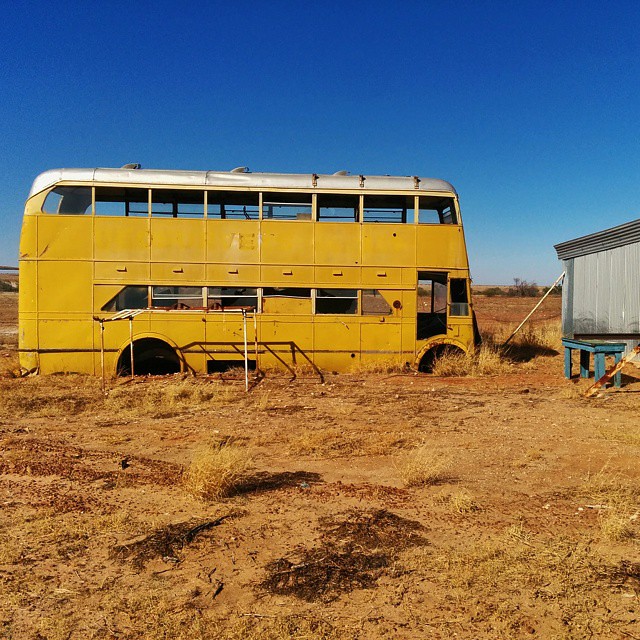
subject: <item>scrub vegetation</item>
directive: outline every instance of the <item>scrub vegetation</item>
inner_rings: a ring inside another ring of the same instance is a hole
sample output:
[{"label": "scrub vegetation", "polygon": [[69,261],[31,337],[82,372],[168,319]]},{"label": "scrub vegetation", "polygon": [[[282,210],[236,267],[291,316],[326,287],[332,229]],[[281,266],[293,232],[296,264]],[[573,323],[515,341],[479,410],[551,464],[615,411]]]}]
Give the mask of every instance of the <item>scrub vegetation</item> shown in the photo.
[{"label": "scrub vegetation", "polygon": [[242,640],[414,638],[517,639],[640,638],[640,483],[637,403],[640,375],[632,364],[623,370],[623,389],[589,401],[580,395],[589,382],[564,380],[559,341],[559,298],[548,299],[533,324],[505,349],[498,347],[531,307],[531,299],[477,296],[475,306],[487,350],[432,376],[381,367],[340,376],[300,370],[298,377],[272,372],[245,394],[242,373],[193,378],[181,375],[110,381],[104,394],[99,379],[76,375],[16,378],[15,293],[2,295],[0,372],[0,637],[41,640],[126,638],[135,640],[225,638]]}]

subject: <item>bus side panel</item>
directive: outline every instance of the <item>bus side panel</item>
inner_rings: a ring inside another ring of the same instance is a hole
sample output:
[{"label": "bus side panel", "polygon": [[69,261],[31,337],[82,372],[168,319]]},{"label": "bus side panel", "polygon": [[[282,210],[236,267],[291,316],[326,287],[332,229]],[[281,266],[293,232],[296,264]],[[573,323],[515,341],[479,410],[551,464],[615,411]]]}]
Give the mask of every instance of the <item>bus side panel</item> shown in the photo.
[{"label": "bus side panel", "polygon": [[364,265],[406,266],[415,264],[416,246],[416,227],[412,225],[403,225],[378,224],[374,225],[363,225],[362,260]]},{"label": "bus side panel", "polygon": [[[314,257],[316,265],[325,265],[348,266],[361,264],[361,250],[360,243],[361,225],[357,224],[328,222],[316,222],[315,229]],[[309,263],[313,262],[310,256]]]},{"label": "bus side panel", "polygon": [[258,221],[240,220],[208,220],[206,224],[206,234],[207,238],[206,259],[207,263],[220,263],[232,265],[237,264],[259,264],[260,260],[259,247],[259,238],[260,230]]},{"label": "bus side panel", "polygon": [[468,263],[462,228],[455,225],[418,225],[416,229],[417,237],[416,261],[419,268],[432,268],[442,270],[448,270],[457,268],[468,269]]},{"label": "bus side panel", "polygon": [[[237,360],[239,365],[243,365],[244,355],[244,335],[242,314],[236,313],[213,312],[205,314],[206,326],[206,332],[204,348],[205,360],[221,361]],[[255,358],[255,338],[253,318],[248,318],[247,323],[247,340],[250,360]],[[206,361],[204,367],[206,372]]]},{"label": "bus side panel", "polygon": [[43,260],[91,260],[93,256],[92,231],[92,216],[46,215],[39,215],[38,220],[38,259]]},{"label": "bus side panel", "polygon": [[261,227],[261,263],[266,264],[282,264],[303,265],[312,263],[313,250],[314,226],[311,222],[297,221],[269,221],[263,220]]},{"label": "bus side panel", "polygon": [[190,263],[203,263],[205,259],[206,246],[205,237],[205,220],[162,218],[151,218],[151,263],[158,262],[179,263],[183,262]]},{"label": "bus side panel", "polygon": [[[37,231],[38,217],[31,215],[25,215],[23,219],[20,239],[19,254],[20,259],[34,259],[37,254]],[[20,288],[23,286],[21,281]]]},{"label": "bus side panel", "polygon": [[42,373],[71,372],[93,374],[93,350],[92,321],[90,317],[71,319],[65,318],[45,319],[41,315],[39,325],[40,355],[40,369]]},{"label": "bus side panel", "polygon": [[309,317],[261,314],[259,322],[259,340],[261,352],[260,361],[261,368],[278,368],[313,367],[313,326]]},{"label": "bus side panel", "polygon": [[38,310],[40,314],[53,313],[61,313],[63,318],[67,318],[74,313],[83,313],[92,314],[92,262],[62,261],[53,262],[42,261],[38,263]]},{"label": "bus side panel", "polygon": [[358,316],[352,316],[316,315],[313,320],[314,338],[314,360],[317,367],[324,370],[333,370],[346,371],[352,368],[357,368],[360,364],[360,350],[361,346],[360,325],[360,320]]},{"label": "bus side panel", "polygon": [[365,368],[369,366],[373,367],[386,365],[393,366],[400,366],[404,361],[402,351],[402,322],[397,318],[368,316],[364,318],[361,326],[362,344],[362,363]]},{"label": "bus side panel", "polygon": [[[148,262],[150,257],[149,242],[149,218],[144,218],[95,216],[94,224],[95,259],[105,261],[137,261]],[[173,234],[174,242],[176,236]]]}]

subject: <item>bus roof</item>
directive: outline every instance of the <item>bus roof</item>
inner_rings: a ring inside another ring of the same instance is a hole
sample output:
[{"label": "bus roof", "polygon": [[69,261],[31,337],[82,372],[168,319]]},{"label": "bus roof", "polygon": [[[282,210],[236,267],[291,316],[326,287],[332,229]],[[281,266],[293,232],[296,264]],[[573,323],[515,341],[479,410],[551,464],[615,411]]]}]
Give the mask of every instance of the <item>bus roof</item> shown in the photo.
[{"label": "bus roof", "polygon": [[137,184],[155,186],[227,187],[260,189],[269,188],[277,188],[303,190],[325,190],[402,191],[456,193],[454,186],[443,180],[413,176],[371,176],[332,174],[306,174],[260,173],[232,171],[197,171],[113,168],[65,168],[48,170],[35,178],[28,197],[30,197],[60,182],[75,182],[96,184],[109,183]]}]

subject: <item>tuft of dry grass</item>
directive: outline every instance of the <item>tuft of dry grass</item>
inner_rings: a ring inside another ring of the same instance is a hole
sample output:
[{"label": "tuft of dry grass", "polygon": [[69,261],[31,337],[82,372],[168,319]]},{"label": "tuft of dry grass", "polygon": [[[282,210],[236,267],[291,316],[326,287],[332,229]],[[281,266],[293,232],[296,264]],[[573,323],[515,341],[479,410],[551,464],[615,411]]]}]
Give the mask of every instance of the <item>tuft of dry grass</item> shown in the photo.
[{"label": "tuft of dry grass", "polygon": [[251,458],[247,450],[231,444],[224,444],[219,447],[210,447],[197,452],[183,477],[183,483],[187,491],[193,496],[203,500],[218,500],[233,494],[234,489],[241,485],[251,464]]},{"label": "tuft of dry grass", "polygon": [[598,472],[587,477],[580,491],[582,496],[595,504],[600,510],[600,530],[604,539],[611,541],[624,541],[635,537],[636,533],[634,525],[640,513],[640,487],[638,483],[617,472],[611,472],[606,466]]},{"label": "tuft of dry grass", "polygon": [[432,372],[436,375],[444,377],[459,376],[482,376],[499,374],[508,370],[509,364],[503,357],[499,349],[491,344],[486,344],[474,352],[461,353],[457,352],[446,352],[435,361]]},{"label": "tuft of dry grass", "polygon": [[405,485],[409,487],[416,486],[424,486],[433,485],[445,480],[448,476],[451,465],[451,459],[446,455],[435,451],[427,445],[423,445],[411,451],[404,459],[399,467],[400,475]]},{"label": "tuft of dry grass", "polygon": [[456,513],[461,514],[465,514],[480,510],[474,498],[467,490],[463,489],[452,494],[449,498],[449,502],[450,508]]}]

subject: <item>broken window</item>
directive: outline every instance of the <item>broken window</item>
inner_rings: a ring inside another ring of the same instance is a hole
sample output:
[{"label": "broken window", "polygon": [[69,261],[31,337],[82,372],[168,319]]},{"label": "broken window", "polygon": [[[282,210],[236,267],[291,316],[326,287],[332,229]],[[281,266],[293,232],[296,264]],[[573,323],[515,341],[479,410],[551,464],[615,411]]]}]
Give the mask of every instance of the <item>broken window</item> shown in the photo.
[{"label": "broken window", "polygon": [[219,287],[208,287],[207,307],[211,310],[223,310],[229,308],[247,308],[256,309],[258,305],[257,288]]},{"label": "broken window", "polygon": [[204,191],[194,190],[153,189],[152,194],[152,215],[156,216],[188,218],[202,218],[204,215]]},{"label": "broken window", "polygon": [[358,291],[355,289],[318,289],[316,292],[316,301],[315,310],[316,314],[357,314],[358,308]]},{"label": "broken window", "polygon": [[173,309],[192,309],[203,308],[203,291],[202,287],[177,286],[152,286],[152,307],[156,308]]},{"label": "broken window", "polygon": [[447,332],[447,274],[419,272],[418,277],[417,304],[417,339],[424,339]]},{"label": "broken window", "polygon": [[66,187],[61,186],[54,189],[48,194],[43,205],[42,211],[46,213],[81,215],[91,211],[92,196],[90,187],[74,187],[70,186]]},{"label": "broken window", "polygon": [[111,312],[129,309],[144,309],[148,308],[148,286],[125,286],[118,294],[102,307],[102,310]]},{"label": "broken window", "polygon": [[264,288],[262,295],[262,310],[264,313],[287,314],[299,315],[302,314],[306,315],[311,313],[311,289],[307,288],[303,288],[283,287],[284,288]]},{"label": "broken window", "polygon": [[100,187],[96,187],[95,192],[95,211],[96,215],[114,216],[148,216],[148,189]]},{"label": "broken window", "polygon": [[318,194],[318,220],[330,222],[354,222],[359,220],[359,195],[348,195]]},{"label": "broken window", "polygon": [[428,196],[421,196],[419,199],[419,205],[418,220],[420,224],[457,224],[454,201],[453,198],[447,198]]},{"label": "broken window", "polygon": [[299,298],[311,298],[311,289],[307,288],[302,288],[284,287],[280,288],[276,287],[277,288],[263,288],[263,297],[276,297]]},{"label": "broken window", "polygon": [[364,196],[363,222],[386,223],[412,223],[414,219],[414,196]]},{"label": "broken window", "polygon": [[392,309],[388,303],[378,290],[372,289],[366,289],[362,291],[361,311],[362,315],[389,315],[392,313]]},{"label": "broken window", "polygon": [[312,209],[311,194],[264,193],[263,196],[263,219],[288,220],[311,220],[312,214]]},{"label": "broken window", "polygon": [[453,278],[450,281],[450,296],[451,300],[450,311],[450,316],[469,316],[469,308],[467,290],[467,279]]},{"label": "broken window", "polygon": [[252,192],[238,192],[208,191],[207,196],[208,201],[207,208],[207,217],[221,219],[250,220],[259,220],[259,194]]}]

